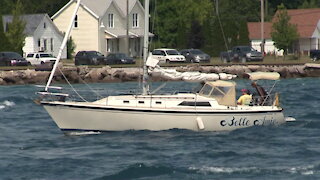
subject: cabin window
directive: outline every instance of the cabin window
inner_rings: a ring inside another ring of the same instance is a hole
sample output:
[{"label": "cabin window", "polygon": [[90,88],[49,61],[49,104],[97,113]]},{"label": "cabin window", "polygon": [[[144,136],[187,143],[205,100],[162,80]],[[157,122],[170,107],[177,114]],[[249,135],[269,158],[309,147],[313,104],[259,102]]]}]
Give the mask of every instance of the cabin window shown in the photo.
[{"label": "cabin window", "polygon": [[108,14],[108,27],[110,28],[114,28],[114,15],[112,14]]},{"label": "cabin window", "polygon": [[144,104],[144,101],[138,101],[139,104]]},{"label": "cabin window", "polygon": [[184,101],[180,103],[179,106],[200,106],[211,107],[211,104],[208,102],[202,102],[188,101]]},{"label": "cabin window", "polygon": [[212,88],[211,86],[206,84],[207,85],[203,85],[205,86],[201,89],[200,94],[208,96],[210,95]]},{"label": "cabin window", "polygon": [[139,27],[138,24],[138,13],[133,13],[132,16],[132,27],[135,28]]},{"label": "cabin window", "polygon": [[160,101],[156,101],[156,104],[162,104],[162,102]]},{"label": "cabin window", "polygon": [[78,28],[78,15],[76,15],[74,21],[74,28]]},{"label": "cabin window", "polygon": [[130,102],[126,100],[122,102],[125,104],[128,104]]}]

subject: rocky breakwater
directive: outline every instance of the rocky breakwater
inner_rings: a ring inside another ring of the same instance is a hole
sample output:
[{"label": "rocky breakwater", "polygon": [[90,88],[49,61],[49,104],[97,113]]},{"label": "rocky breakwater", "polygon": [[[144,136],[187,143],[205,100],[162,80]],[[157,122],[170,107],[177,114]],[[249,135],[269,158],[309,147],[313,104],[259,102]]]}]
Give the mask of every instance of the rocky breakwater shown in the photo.
[{"label": "rocky breakwater", "polygon": [[[175,69],[180,72],[192,72],[215,73],[223,73],[234,74],[241,78],[247,73],[259,71],[268,72],[279,72],[282,78],[309,77],[320,77],[320,64],[289,65],[238,65],[216,66],[201,66],[198,64],[192,64],[192,65],[176,67],[170,67],[171,69]],[[112,68],[108,66],[100,68],[90,68],[86,66],[65,66],[63,67],[59,66],[59,69],[55,74],[53,81],[55,83],[66,83],[66,78],[71,83],[77,83],[110,82],[137,81],[142,75],[142,68]],[[31,84],[45,84],[50,74],[50,71],[38,71],[31,69],[23,70],[0,71],[0,85],[8,85]],[[173,80],[156,73],[152,73],[150,79],[156,81],[162,81]]]},{"label": "rocky breakwater", "polygon": [[320,64],[306,63],[308,64],[298,65],[240,65],[218,66],[200,66],[197,64],[181,67],[176,68],[177,71],[183,72],[192,71],[196,71],[206,73],[225,73],[238,75],[236,76],[240,78],[244,78],[246,73],[261,71],[259,72],[276,72],[280,73],[282,79],[283,78],[287,78],[308,77],[320,77]]},{"label": "rocky breakwater", "polygon": [[[53,79],[53,83],[66,83],[66,79],[71,83],[84,83],[84,82],[88,83],[95,82],[110,82],[133,81],[139,79],[140,75],[143,71],[138,68],[112,68],[107,66],[100,68],[90,68],[86,66],[77,66],[79,67],[71,66],[67,66],[63,67],[59,66],[59,67],[55,74]],[[29,69],[25,70],[18,70],[4,71],[0,71],[0,85],[11,85],[34,84],[45,84],[50,76],[51,71],[37,71],[33,69]]]}]

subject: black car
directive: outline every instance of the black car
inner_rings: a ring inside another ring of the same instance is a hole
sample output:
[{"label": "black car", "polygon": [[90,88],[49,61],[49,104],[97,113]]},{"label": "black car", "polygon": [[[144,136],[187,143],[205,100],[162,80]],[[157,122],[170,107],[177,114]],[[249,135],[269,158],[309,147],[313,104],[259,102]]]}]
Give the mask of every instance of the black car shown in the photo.
[{"label": "black car", "polygon": [[209,55],[198,49],[183,49],[185,50],[181,50],[180,53],[184,56],[185,56],[187,62],[197,63],[206,62],[210,62],[211,57]]},{"label": "black car", "polygon": [[310,50],[310,58],[314,61],[316,61],[320,59],[320,50]]},{"label": "black car", "polygon": [[80,51],[76,54],[75,59],[75,65],[101,65],[106,64],[105,58],[104,55],[99,52],[95,51]]},{"label": "black car", "polygon": [[135,64],[135,60],[131,57],[129,57],[124,53],[113,53],[109,54],[106,58],[106,64]]},{"label": "black car", "polygon": [[25,66],[29,65],[28,61],[19,54],[15,52],[0,52],[0,66]]}]

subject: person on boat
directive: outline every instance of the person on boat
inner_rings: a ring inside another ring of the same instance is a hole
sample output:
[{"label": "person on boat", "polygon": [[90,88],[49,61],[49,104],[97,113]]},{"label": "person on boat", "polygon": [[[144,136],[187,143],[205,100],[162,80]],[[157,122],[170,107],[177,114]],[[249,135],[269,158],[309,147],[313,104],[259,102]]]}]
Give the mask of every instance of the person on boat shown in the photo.
[{"label": "person on boat", "polygon": [[259,96],[258,103],[260,105],[261,105],[265,102],[265,98],[266,99],[268,94],[267,93],[264,88],[259,85],[254,81],[250,84],[253,85],[251,86],[255,88]]},{"label": "person on boat", "polygon": [[247,89],[243,89],[241,90],[242,94],[242,97],[241,95],[237,101],[237,104],[240,105],[250,105],[250,104],[252,100],[252,95],[250,95],[250,91]]}]

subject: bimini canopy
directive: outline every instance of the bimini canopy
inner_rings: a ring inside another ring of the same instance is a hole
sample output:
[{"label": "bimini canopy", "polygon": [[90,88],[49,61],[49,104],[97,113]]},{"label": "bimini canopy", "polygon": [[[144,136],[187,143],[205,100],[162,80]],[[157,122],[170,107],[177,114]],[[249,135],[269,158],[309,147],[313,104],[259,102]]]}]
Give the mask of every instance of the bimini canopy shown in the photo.
[{"label": "bimini canopy", "polygon": [[199,93],[201,95],[215,98],[220,105],[235,106],[236,106],[236,93],[235,89],[236,83],[231,81],[225,81],[220,80],[216,81],[212,81],[206,82],[204,86],[202,88]]},{"label": "bimini canopy", "polygon": [[249,75],[249,79],[252,80],[278,80],[280,78],[280,74],[276,72],[254,72],[252,73],[246,73]]}]

